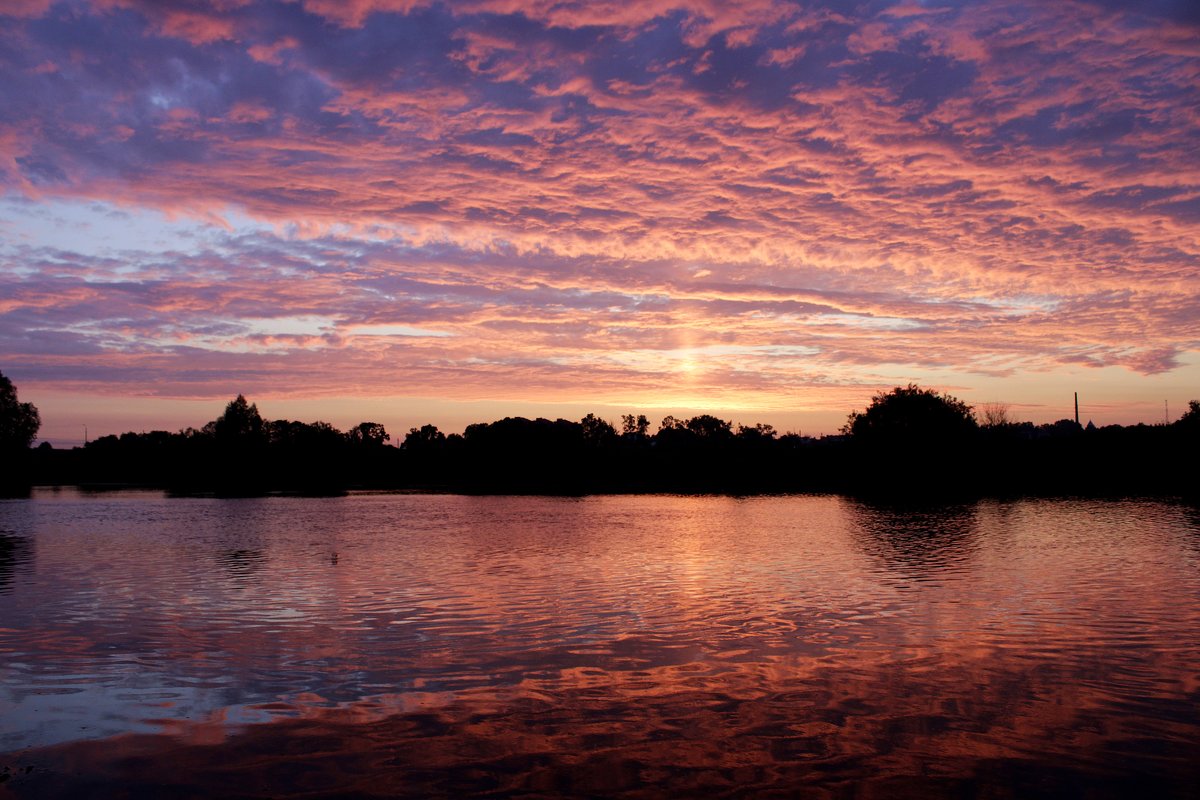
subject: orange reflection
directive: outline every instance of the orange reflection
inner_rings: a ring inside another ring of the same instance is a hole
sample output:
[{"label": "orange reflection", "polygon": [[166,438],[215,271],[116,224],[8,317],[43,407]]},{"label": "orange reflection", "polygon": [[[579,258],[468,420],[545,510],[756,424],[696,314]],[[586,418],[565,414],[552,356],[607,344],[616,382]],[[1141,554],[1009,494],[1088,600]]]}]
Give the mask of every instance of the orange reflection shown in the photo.
[{"label": "orange reflection", "polygon": [[[11,768],[0,797],[65,797],[93,793],[269,797],[336,794],[392,796],[629,796],[802,793],[819,797],[876,796],[1184,795],[1196,782],[1200,750],[1194,634],[1200,618],[1193,588],[1194,513],[1159,503],[992,502],[945,509],[896,509],[825,497],[736,499],[681,497],[559,499],[378,496],[316,501],[165,502],[151,515],[158,534],[125,525],[116,539],[96,513],[88,537],[46,528],[37,532],[37,571],[12,581],[13,608],[20,609],[39,574],[57,574],[61,608],[105,585],[108,615],[45,620],[20,645],[73,674],[90,669],[100,682],[111,645],[142,648],[140,678],[164,691],[192,681],[212,694],[156,703],[121,685],[158,733],[138,732],[10,752],[0,763]],[[137,557],[112,556],[101,573],[69,573],[83,551],[134,535]],[[192,538],[161,534],[172,514],[193,524]],[[136,580],[140,602],[122,607],[120,584]],[[19,626],[0,631],[3,653],[14,653]]]}]

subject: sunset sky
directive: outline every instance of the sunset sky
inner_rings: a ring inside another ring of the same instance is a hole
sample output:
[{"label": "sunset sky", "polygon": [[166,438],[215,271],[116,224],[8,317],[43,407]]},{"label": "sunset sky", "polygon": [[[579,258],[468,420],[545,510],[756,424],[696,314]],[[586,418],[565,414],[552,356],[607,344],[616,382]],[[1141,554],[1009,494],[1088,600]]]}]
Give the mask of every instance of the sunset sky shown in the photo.
[{"label": "sunset sky", "polygon": [[1200,5],[1193,0],[769,2],[765,0],[528,1],[312,0],[177,2],[154,0],[0,0],[0,369],[43,414],[42,437],[62,446],[107,433],[203,425],[240,391],[269,418],[384,423],[393,435],[430,421],[449,431],[509,415],[567,417],[704,413],[816,434],[833,432],[877,391],[914,381],[974,402],[1007,401],[1014,418],[1042,423],[1072,415],[1072,392],[1095,424],[1160,422],[1200,395]]}]

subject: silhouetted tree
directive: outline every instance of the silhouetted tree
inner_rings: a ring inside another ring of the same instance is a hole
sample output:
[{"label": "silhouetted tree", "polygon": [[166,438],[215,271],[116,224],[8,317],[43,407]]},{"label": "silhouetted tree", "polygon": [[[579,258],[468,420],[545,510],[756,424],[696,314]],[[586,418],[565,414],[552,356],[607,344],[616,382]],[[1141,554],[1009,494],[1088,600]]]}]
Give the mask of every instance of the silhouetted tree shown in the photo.
[{"label": "silhouetted tree", "polygon": [[1194,431],[1200,431],[1200,400],[1190,400],[1188,409],[1175,424],[1182,429]]},{"label": "silhouetted tree", "polygon": [[266,426],[255,404],[248,403],[244,396],[240,394],[227,405],[223,414],[211,424],[213,433],[218,441],[232,443],[247,443],[266,439]]},{"label": "silhouetted tree", "polygon": [[691,417],[685,424],[687,430],[700,438],[713,440],[718,439],[725,439],[732,436],[732,423],[707,414]]},{"label": "silhouetted tree", "polygon": [[0,372],[0,450],[26,449],[30,446],[40,427],[41,422],[37,408],[31,403],[19,403],[16,389],[8,378]]},{"label": "silhouetted tree", "polygon": [[244,396],[240,394],[228,403],[222,415],[205,426],[204,433],[213,444],[214,450],[202,452],[192,481],[209,485],[220,495],[239,496],[261,494],[270,484],[279,480],[278,465],[268,463],[269,435],[287,431],[289,450],[296,453],[301,447],[300,441],[306,438],[304,424],[283,422],[271,427],[260,415],[256,405],[248,403]]},{"label": "silhouetted tree", "polygon": [[300,423],[299,431],[300,435],[299,444],[310,449],[336,450],[344,443],[346,436],[337,428],[330,423],[322,421],[315,421],[311,423]]},{"label": "silhouetted tree", "polygon": [[[1196,444],[1200,442],[1200,400],[1191,400],[1187,411],[1171,426],[1170,430],[1177,432],[1177,438],[1184,447],[1190,449],[1194,448]],[[1192,462],[1192,454],[1188,453],[1184,457]],[[1200,492],[1194,488],[1193,493]]]},{"label": "silhouetted tree", "polygon": [[350,445],[347,435],[328,422],[318,421],[309,423],[285,420],[275,420],[264,425],[269,434],[269,445],[266,449],[264,466],[269,472],[269,482],[279,487],[308,494],[329,494],[341,491],[350,474],[351,463],[347,456]]},{"label": "silhouetted tree", "polygon": [[649,421],[645,415],[637,415],[627,414],[622,416],[622,436],[626,438],[636,438],[641,439],[646,437],[648,433]]},{"label": "silhouetted tree", "polygon": [[608,422],[590,413],[580,421],[584,442],[593,447],[604,447],[616,439],[616,429]]},{"label": "silhouetted tree", "polygon": [[353,444],[374,447],[382,446],[391,439],[382,424],[371,422],[362,422],[346,433],[347,439]]},{"label": "silhouetted tree", "polygon": [[1039,438],[1056,437],[1067,437],[1074,436],[1082,432],[1083,427],[1072,418],[1064,418],[1051,423],[1045,423],[1036,427],[1036,434]]},{"label": "silhouetted tree", "polygon": [[266,432],[270,445],[278,447],[288,447],[294,445],[303,438],[303,431],[305,424],[299,421],[280,419],[266,423]]},{"label": "silhouetted tree", "polygon": [[740,439],[748,441],[758,441],[775,439],[776,435],[776,431],[772,425],[760,423],[758,423],[753,426],[739,425],[737,435]]},{"label": "silhouetted tree", "polygon": [[582,424],[563,419],[551,420],[540,418],[533,420],[521,417],[508,417],[491,423],[478,423],[467,426],[463,435],[463,457],[461,462],[472,490],[526,491],[532,489],[553,493],[575,493],[579,491],[581,466],[587,462]]},{"label": "silhouetted tree", "polygon": [[858,442],[869,444],[901,444],[907,446],[961,441],[975,432],[978,427],[971,407],[954,397],[910,384],[906,387],[896,387],[892,391],[875,395],[870,406],[863,412],[852,412],[842,430]]},{"label": "silhouetted tree", "polygon": [[411,428],[401,445],[402,449],[417,452],[426,452],[437,449],[446,442],[446,437],[435,425],[427,424],[419,428]]},{"label": "silhouetted tree", "polygon": [[1012,423],[1009,413],[1009,408],[1008,404],[1000,402],[989,402],[981,404],[980,409],[980,423],[983,427],[992,428],[1003,427]]}]

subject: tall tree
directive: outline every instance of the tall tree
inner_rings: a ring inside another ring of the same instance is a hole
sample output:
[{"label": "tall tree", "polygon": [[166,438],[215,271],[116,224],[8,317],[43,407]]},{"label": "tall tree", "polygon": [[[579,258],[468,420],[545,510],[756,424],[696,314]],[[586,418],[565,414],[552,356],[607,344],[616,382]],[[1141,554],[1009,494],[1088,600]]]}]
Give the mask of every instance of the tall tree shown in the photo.
[{"label": "tall tree", "polygon": [[649,419],[644,415],[637,415],[627,414],[622,416],[622,421],[623,425],[622,432],[622,437],[643,439],[647,436],[649,427]]},{"label": "tall tree", "polygon": [[267,429],[266,425],[255,404],[251,404],[240,394],[227,405],[222,416],[214,421],[215,434],[218,441],[245,443],[261,440],[265,441]]},{"label": "tall tree", "polygon": [[38,410],[32,403],[19,403],[16,389],[10,380],[0,372],[0,450],[26,449],[30,446],[40,427],[41,422]]}]

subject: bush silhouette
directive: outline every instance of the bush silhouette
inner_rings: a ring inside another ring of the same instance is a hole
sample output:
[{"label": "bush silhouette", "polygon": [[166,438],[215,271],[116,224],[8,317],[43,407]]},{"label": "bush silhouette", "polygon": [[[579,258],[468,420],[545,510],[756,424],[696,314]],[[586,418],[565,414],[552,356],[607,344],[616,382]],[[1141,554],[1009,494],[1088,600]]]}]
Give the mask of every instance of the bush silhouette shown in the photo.
[{"label": "bush silhouette", "polygon": [[897,387],[889,392],[875,395],[870,406],[863,412],[851,412],[842,433],[849,434],[854,441],[872,445],[890,445],[910,447],[963,443],[979,429],[972,408],[956,398],[910,384],[906,387]]}]

